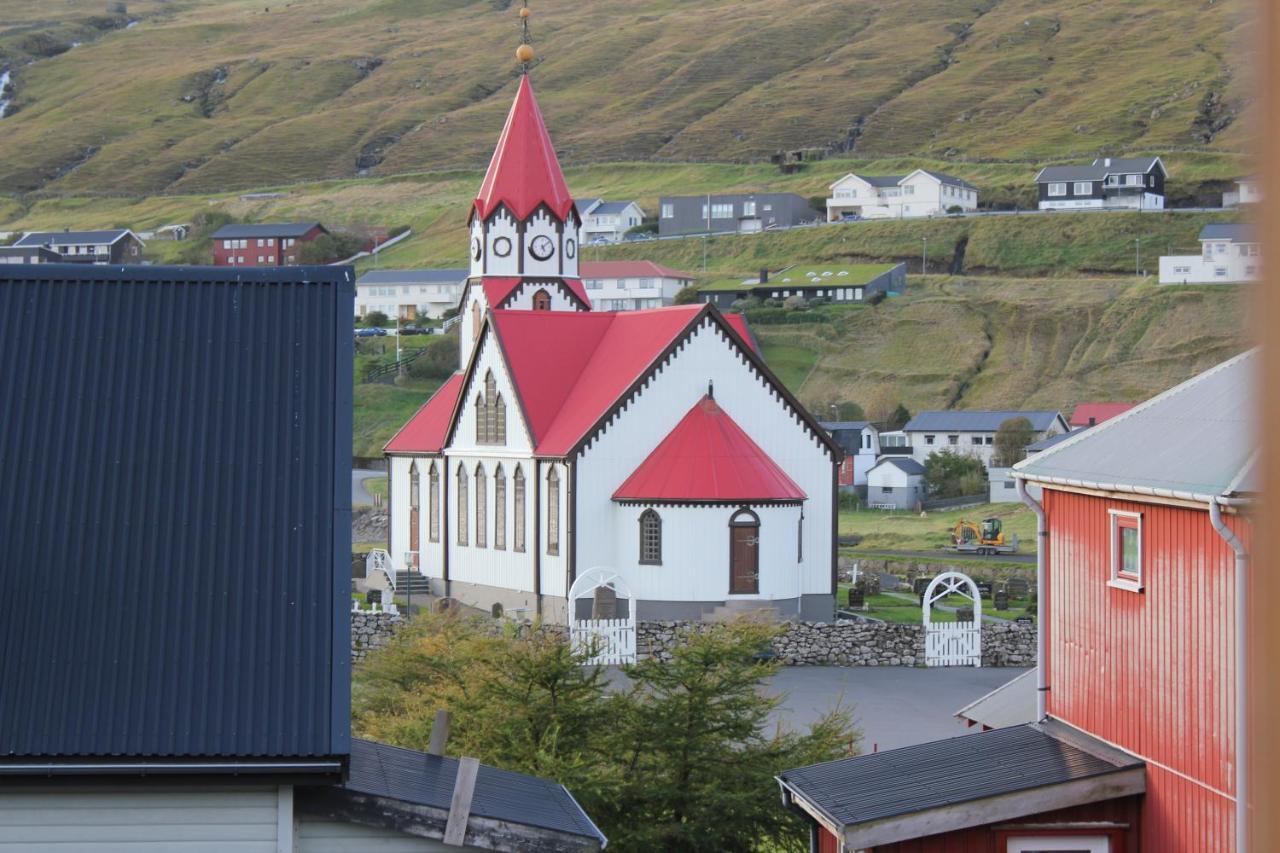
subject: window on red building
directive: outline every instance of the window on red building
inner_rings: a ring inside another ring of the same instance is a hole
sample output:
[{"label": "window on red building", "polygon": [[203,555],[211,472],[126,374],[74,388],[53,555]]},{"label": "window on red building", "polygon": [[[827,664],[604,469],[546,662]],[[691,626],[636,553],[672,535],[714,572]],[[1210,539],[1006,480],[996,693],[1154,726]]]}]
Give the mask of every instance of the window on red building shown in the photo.
[{"label": "window on red building", "polygon": [[1109,510],[1110,524],[1111,568],[1109,585],[1134,591],[1140,591],[1143,586],[1142,539],[1142,514],[1117,510]]}]

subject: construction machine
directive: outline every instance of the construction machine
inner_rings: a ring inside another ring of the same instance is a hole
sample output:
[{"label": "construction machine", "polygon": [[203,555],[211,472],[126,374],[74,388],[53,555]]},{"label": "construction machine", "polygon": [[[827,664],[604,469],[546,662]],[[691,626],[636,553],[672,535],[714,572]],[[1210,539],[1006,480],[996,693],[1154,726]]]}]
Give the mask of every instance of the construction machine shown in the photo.
[{"label": "construction machine", "polygon": [[1001,518],[990,517],[976,523],[962,519],[957,522],[953,530],[951,550],[959,552],[983,555],[1007,554],[1018,553],[1018,539],[1016,535],[1010,535],[1007,540],[1004,533]]}]

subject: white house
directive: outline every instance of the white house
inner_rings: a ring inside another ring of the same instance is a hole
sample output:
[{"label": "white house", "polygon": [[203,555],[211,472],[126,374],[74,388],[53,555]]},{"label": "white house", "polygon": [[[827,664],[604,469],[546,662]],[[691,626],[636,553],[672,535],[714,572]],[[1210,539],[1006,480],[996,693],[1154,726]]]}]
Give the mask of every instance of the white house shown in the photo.
[{"label": "white house", "polygon": [[675,295],[694,280],[694,275],[666,267],[651,261],[584,261],[581,266],[581,275],[594,310],[617,311],[660,307],[673,304]]},{"label": "white house", "polygon": [[923,463],[935,452],[947,450],[980,459],[986,467],[991,467],[995,449],[995,435],[1001,424],[1013,418],[1024,417],[1031,423],[1037,440],[1068,432],[1070,428],[1065,418],[1058,411],[1008,411],[945,410],[920,412],[903,427],[914,460]]},{"label": "white house", "polygon": [[582,223],[581,229],[583,242],[587,244],[621,242],[625,234],[631,229],[643,223],[644,211],[633,201],[623,201],[611,202],[597,198],[576,200],[576,204]]},{"label": "white house", "polygon": [[439,318],[448,310],[457,306],[468,271],[464,268],[449,269],[369,270],[356,281],[355,317],[362,317],[372,312],[382,312],[390,318],[411,321],[416,317]]},{"label": "white house", "polygon": [[1224,192],[1222,205],[1224,208],[1237,207],[1243,205],[1259,204],[1262,200],[1262,188],[1260,179],[1253,176],[1238,179],[1234,182],[1237,188],[1233,191]]},{"label": "white house", "polygon": [[830,185],[831,195],[826,202],[828,221],[839,221],[843,219],[891,219],[936,216],[951,212],[977,210],[978,189],[960,178],[924,169],[917,169],[906,176],[861,176],[851,172]]},{"label": "white house", "polygon": [[389,552],[398,567],[426,576],[434,593],[489,610],[495,606],[557,621],[628,616],[643,619],[715,618],[742,610],[767,610],[783,617],[826,620],[834,614],[834,517],[839,447],[773,376],[749,342],[744,320],[703,304],[610,313],[594,310],[579,274],[577,250],[581,226],[527,77],[523,79],[471,214],[472,268],[461,299],[460,372],[452,377],[386,445],[390,474]]},{"label": "white house", "polygon": [[869,469],[867,476],[867,505],[872,508],[913,510],[925,499],[924,473],[926,468],[919,462],[906,456],[885,456]]},{"label": "white house", "polygon": [[866,421],[831,421],[820,423],[832,436],[844,452],[844,458],[840,468],[839,484],[843,487],[867,486],[867,472],[875,463],[880,454],[880,433],[874,425]]},{"label": "white house", "polygon": [[1241,283],[1258,280],[1261,265],[1260,242],[1253,226],[1237,223],[1210,223],[1203,227],[1199,236],[1202,249],[1199,255],[1177,256],[1164,256],[1160,257],[1159,280],[1160,284]]}]

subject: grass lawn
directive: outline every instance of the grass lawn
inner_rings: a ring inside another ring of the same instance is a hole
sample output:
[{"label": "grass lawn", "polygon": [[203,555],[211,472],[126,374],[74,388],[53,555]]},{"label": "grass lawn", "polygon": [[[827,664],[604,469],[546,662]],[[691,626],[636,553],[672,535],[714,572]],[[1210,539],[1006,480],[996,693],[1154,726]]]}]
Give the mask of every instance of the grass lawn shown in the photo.
[{"label": "grass lawn", "polygon": [[380,496],[385,502],[388,492],[388,477],[367,478],[364,483],[366,489],[371,495]]},{"label": "grass lawn", "polygon": [[[865,598],[869,609],[863,612],[867,616],[898,624],[922,624],[922,609],[916,598],[908,593],[904,596],[882,593]],[[995,611],[991,599],[983,599],[982,616],[993,616],[1012,621],[1021,616],[1034,615],[1034,608],[1029,599],[1011,600],[1009,610]],[[971,602],[964,596],[952,595],[938,603],[954,607],[970,606]],[[932,622],[955,622],[955,613],[939,609],[935,606]],[[847,607],[849,586],[842,583],[837,600],[840,607]],[[1031,613],[1026,611],[1031,606]]]},{"label": "grass lawn", "polygon": [[370,457],[381,456],[383,446],[429,398],[439,386],[439,382],[410,383],[402,386],[373,383],[356,385],[354,389],[353,455]]},{"label": "grass lawn", "polygon": [[765,362],[791,392],[798,393],[817,360],[818,353],[808,348],[779,343],[761,344]]},{"label": "grass lawn", "polygon": [[1035,515],[1022,504],[1001,503],[983,505],[960,510],[930,511],[923,516],[907,512],[891,512],[875,510],[840,511],[838,532],[842,535],[857,535],[863,537],[857,546],[848,552],[852,554],[880,549],[899,550],[941,550],[950,544],[953,526],[961,519],[977,522],[988,517],[999,517],[1003,522],[1006,535],[1015,534],[1019,537],[1019,553],[1035,553]]}]

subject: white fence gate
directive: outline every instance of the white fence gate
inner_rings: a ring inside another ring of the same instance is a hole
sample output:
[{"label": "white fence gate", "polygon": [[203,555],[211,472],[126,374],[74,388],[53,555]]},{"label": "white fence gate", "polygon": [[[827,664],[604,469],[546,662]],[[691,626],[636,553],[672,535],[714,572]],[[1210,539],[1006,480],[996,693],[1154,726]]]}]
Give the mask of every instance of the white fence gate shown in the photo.
[{"label": "white fence gate", "polygon": [[[636,662],[636,633],[635,602],[630,590],[615,571],[602,568],[593,568],[579,576],[571,587],[568,598],[570,637],[574,650],[593,650],[590,663],[600,665],[628,664]],[[627,616],[620,618],[576,619],[577,600],[597,593],[602,588],[610,591],[614,601],[625,599],[627,603]]]},{"label": "white fence gate", "polygon": [[[973,579],[959,572],[945,572],[935,577],[927,587],[922,600],[922,614],[925,633],[925,661],[927,666],[981,666],[981,596]],[[955,594],[968,598],[973,603],[973,622],[933,623],[932,618],[932,609],[935,602]]]}]

